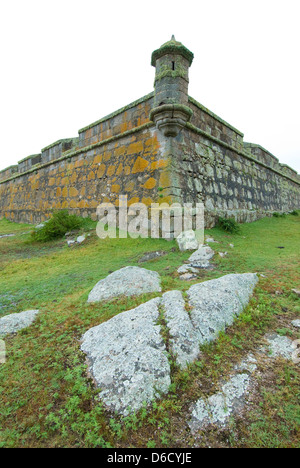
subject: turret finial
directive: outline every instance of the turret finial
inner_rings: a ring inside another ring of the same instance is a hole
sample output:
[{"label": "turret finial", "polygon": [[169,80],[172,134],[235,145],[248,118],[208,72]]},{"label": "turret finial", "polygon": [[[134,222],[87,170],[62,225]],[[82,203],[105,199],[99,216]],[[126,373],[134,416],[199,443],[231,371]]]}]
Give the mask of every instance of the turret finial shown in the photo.
[{"label": "turret finial", "polygon": [[171,41],[176,41],[175,38],[174,34],[173,36],[172,34]]}]

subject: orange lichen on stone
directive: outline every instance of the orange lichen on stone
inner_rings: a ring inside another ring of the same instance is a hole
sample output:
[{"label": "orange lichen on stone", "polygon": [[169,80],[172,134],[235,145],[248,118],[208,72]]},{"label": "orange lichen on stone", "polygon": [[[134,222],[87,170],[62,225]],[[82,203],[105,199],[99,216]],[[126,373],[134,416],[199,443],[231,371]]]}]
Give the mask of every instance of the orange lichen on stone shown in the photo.
[{"label": "orange lichen on stone", "polygon": [[106,151],[103,156],[104,161],[107,161],[111,159],[112,153],[107,151]]},{"label": "orange lichen on stone", "polygon": [[72,208],[77,208],[77,201],[75,200],[71,200],[69,205],[71,209]]},{"label": "orange lichen on stone", "polygon": [[147,167],[148,167],[149,163],[150,162],[140,157],[138,157],[133,167],[132,172],[133,174],[141,172],[144,172]]},{"label": "orange lichen on stone", "polygon": [[75,162],[75,168],[79,168],[83,166],[84,165],[84,161],[82,159]]},{"label": "orange lichen on stone", "polygon": [[101,163],[102,161],[103,156],[100,154],[98,155],[96,155],[93,162],[94,165]]},{"label": "orange lichen on stone", "polygon": [[143,197],[142,199],[142,203],[146,205],[147,206],[149,206],[155,201],[151,198],[147,197]]},{"label": "orange lichen on stone", "polygon": [[99,168],[97,172],[97,178],[102,178],[106,170],[106,168],[105,164],[102,163]]},{"label": "orange lichen on stone", "polygon": [[77,180],[77,176],[76,172],[74,172],[71,177],[71,183],[74,184]]},{"label": "orange lichen on stone", "polygon": [[84,208],[88,207],[88,202],[86,200],[82,200],[78,203],[78,207],[80,208]]},{"label": "orange lichen on stone", "polygon": [[117,157],[124,155],[126,152],[126,146],[121,146],[119,147],[114,150],[114,156]]},{"label": "orange lichen on stone", "polygon": [[134,197],[128,201],[128,206],[133,205],[131,204],[137,203],[139,202],[139,198],[138,197]]},{"label": "orange lichen on stone", "polygon": [[116,168],[114,165],[110,165],[107,170],[107,176],[111,177],[115,172]]},{"label": "orange lichen on stone", "polygon": [[111,192],[114,193],[119,193],[120,191],[120,185],[116,184],[114,185],[112,185],[111,188]]},{"label": "orange lichen on stone", "polygon": [[142,141],[138,141],[138,142],[130,144],[127,150],[127,153],[128,155],[133,154],[137,154],[143,151],[143,143]]},{"label": "orange lichen on stone", "polygon": [[129,192],[133,191],[134,187],[134,182],[132,181],[128,183],[127,183],[125,187],[125,192]]},{"label": "orange lichen on stone", "polygon": [[149,178],[145,183],[143,187],[147,189],[153,189],[156,185],[156,180],[153,178]]},{"label": "orange lichen on stone", "polygon": [[62,196],[64,197],[68,197],[68,188],[66,187],[64,187],[62,191]]},{"label": "orange lichen on stone", "polygon": [[154,170],[167,167],[168,163],[166,160],[160,159],[161,160],[153,161],[151,164],[151,170]]},{"label": "orange lichen on stone", "polygon": [[75,187],[71,187],[69,191],[69,196],[72,197],[77,197],[78,195],[78,191]]},{"label": "orange lichen on stone", "polygon": [[120,163],[116,172],[116,174],[117,176],[121,174],[123,170],[123,165],[124,164]]},{"label": "orange lichen on stone", "polygon": [[164,188],[172,186],[171,185],[171,178],[169,173],[165,171],[160,174],[160,176],[159,183],[160,187]]},{"label": "orange lichen on stone", "polygon": [[88,180],[91,181],[89,180],[94,180],[95,178],[95,173],[92,171],[90,171],[88,175]]}]

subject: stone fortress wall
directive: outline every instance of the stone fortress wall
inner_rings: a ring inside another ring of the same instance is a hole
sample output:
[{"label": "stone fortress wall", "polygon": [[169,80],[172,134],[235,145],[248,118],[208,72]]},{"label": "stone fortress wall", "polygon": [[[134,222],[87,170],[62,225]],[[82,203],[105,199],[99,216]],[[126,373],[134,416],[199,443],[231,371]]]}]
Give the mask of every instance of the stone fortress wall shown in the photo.
[{"label": "stone fortress wall", "polygon": [[205,206],[206,226],[213,226],[218,216],[234,216],[238,221],[249,222],[276,211],[285,212],[300,208],[300,176],[293,169],[280,163],[277,158],[260,146],[243,142],[243,134],[199,103],[188,95],[188,71],[193,59],[192,53],[173,38],[152,54],[152,64],[156,69],[154,92],[80,130],[77,137],[58,141],[46,147],[38,154],[29,156],[18,163],[0,172],[0,216],[19,222],[39,223],[51,215],[52,210],[66,209],[75,214],[96,218],[96,207],[103,202],[110,202],[118,206],[119,195],[128,195],[128,206],[139,201],[149,206],[152,202],[161,203],[203,202]]}]

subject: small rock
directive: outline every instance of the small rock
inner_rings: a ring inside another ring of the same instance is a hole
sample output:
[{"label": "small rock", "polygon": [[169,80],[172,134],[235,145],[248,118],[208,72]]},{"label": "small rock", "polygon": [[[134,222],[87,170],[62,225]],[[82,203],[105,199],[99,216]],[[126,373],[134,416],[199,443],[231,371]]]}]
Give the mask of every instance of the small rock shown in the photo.
[{"label": "small rock", "polygon": [[199,244],[194,231],[192,230],[187,230],[189,231],[184,231],[178,236],[177,236],[176,240],[179,247],[180,251],[193,250],[194,250],[198,249],[199,245]]},{"label": "small rock", "polygon": [[194,274],[190,273],[184,273],[186,274],[182,274],[179,278],[180,280],[189,281],[197,278],[198,277]]},{"label": "small rock", "polygon": [[230,244],[228,245],[232,248],[234,248],[234,244]]},{"label": "small rock", "polygon": [[212,238],[206,238],[206,243],[219,243],[216,241]]},{"label": "small rock", "polygon": [[189,258],[190,266],[198,268],[204,268],[202,269],[209,268],[210,264],[209,260],[214,256],[214,251],[208,246],[202,246],[192,254]]},{"label": "small rock", "polygon": [[35,319],[37,314],[39,313],[39,310],[29,310],[19,313],[14,313],[0,318],[0,336],[5,336],[9,334],[15,333],[18,331],[31,325]]},{"label": "small rock", "polygon": [[88,302],[98,302],[120,296],[130,296],[153,292],[161,292],[160,279],[159,273],[138,267],[129,266],[114,272],[105,278],[99,281],[90,293],[88,298]]},{"label": "small rock", "polygon": [[219,256],[222,258],[228,255],[228,252],[224,252],[223,254],[223,252],[219,252]]},{"label": "small rock", "polygon": [[198,271],[197,269],[192,267],[188,264],[187,265],[183,265],[178,268],[177,271],[179,274],[183,274],[191,272],[192,273],[198,273]]},{"label": "small rock", "polygon": [[292,289],[293,294],[294,292],[299,298],[300,296],[300,290],[298,289]]},{"label": "small rock", "polygon": [[0,364],[4,364],[6,361],[6,351],[5,342],[2,340],[0,340]]},{"label": "small rock", "polygon": [[80,244],[85,241],[86,238],[85,235],[80,235],[82,236],[78,236],[76,240],[76,242]]},{"label": "small rock", "polygon": [[237,365],[236,365],[234,369],[238,371],[246,371],[250,373],[254,373],[257,368],[257,361],[253,354],[250,353],[244,360]]},{"label": "small rock", "polygon": [[158,258],[167,254],[167,252],[165,251],[155,251],[153,252],[146,252],[138,261],[138,263],[141,263],[149,261],[153,259]]},{"label": "small rock", "polygon": [[75,240],[67,240],[68,247],[69,246],[70,246],[74,244],[75,244]]},{"label": "small rock", "polygon": [[[291,361],[293,352],[294,352],[293,341],[289,338],[285,336],[281,336],[275,333],[271,334],[267,334],[265,337],[268,343],[268,349],[270,358],[282,357]],[[264,347],[261,351],[265,351]]]},{"label": "small rock", "polygon": [[294,327],[299,328],[300,328],[300,319],[297,319],[291,322],[291,323]]},{"label": "small rock", "polygon": [[14,234],[6,234],[4,235],[0,235],[0,239],[3,238],[12,237],[16,235]]}]

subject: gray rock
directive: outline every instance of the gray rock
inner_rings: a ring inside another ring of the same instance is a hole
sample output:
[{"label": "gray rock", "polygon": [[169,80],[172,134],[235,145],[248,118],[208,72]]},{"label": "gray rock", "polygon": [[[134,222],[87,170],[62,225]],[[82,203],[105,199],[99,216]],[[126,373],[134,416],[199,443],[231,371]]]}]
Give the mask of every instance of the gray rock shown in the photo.
[{"label": "gray rock", "polygon": [[223,258],[228,255],[228,252],[219,252],[219,256],[222,258]]},{"label": "gray rock", "polygon": [[160,298],[155,298],[136,308],[119,314],[108,321],[87,331],[83,336],[81,348],[88,356],[89,370],[97,386],[101,389],[99,396],[110,409],[127,415],[131,410],[137,410],[142,407],[144,402],[148,403],[159,396],[160,392],[166,393],[171,382],[170,377],[170,367],[166,353],[166,348],[160,332],[160,328],[157,324],[159,313]]},{"label": "gray rock", "polygon": [[294,327],[299,328],[300,328],[300,319],[297,319],[291,322],[291,323]]},{"label": "gray rock", "polygon": [[143,255],[138,261],[138,263],[142,263],[145,262],[158,258],[162,256],[167,255],[168,252],[164,251],[156,251],[152,252],[148,252]]},{"label": "gray rock", "polygon": [[190,281],[196,279],[197,279],[197,275],[196,275],[192,273],[185,273],[181,275],[180,275],[179,279],[185,281]]},{"label": "gray rock", "polygon": [[220,331],[224,330],[226,326],[230,326],[248,303],[258,279],[257,274],[247,273],[245,274],[232,274],[224,276],[220,278],[193,285],[187,292],[189,299],[189,303],[192,308],[190,315],[192,322],[200,337],[201,344],[216,339]]},{"label": "gray rock", "polygon": [[189,231],[184,231],[178,236],[177,236],[176,240],[178,244],[180,251],[193,250],[194,250],[198,249],[199,245],[199,244],[194,231],[192,230],[187,230]]},{"label": "gray rock", "polygon": [[114,298],[123,295],[128,296],[139,295],[152,292],[161,292],[160,277],[158,273],[138,267],[129,266],[116,271],[98,282],[89,295],[88,302],[97,302]]},{"label": "gray rock", "polygon": [[253,354],[250,353],[245,359],[236,366],[235,365],[235,370],[240,371],[246,371],[252,374],[253,373],[256,371],[257,367],[257,361]]},{"label": "gray rock", "polygon": [[179,366],[184,368],[198,357],[200,345],[217,337],[219,331],[233,323],[234,319],[243,309],[247,303],[258,279],[255,274],[244,274],[240,275],[231,275],[192,286],[188,291],[189,304],[187,308],[181,291],[170,291],[134,309],[122,313],[102,324],[87,331],[82,338],[81,349],[87,354],[90,373],[100,391],[99,395],[109,409],[125,414],[129,413],[129,406],[133,411],[141,408],[144,402],[148,403],[163,393],[167,393],[170,383],[170,366],[167,356],[167,349],[163,338],[161,316],[169,332],[169,350]]},{"label": "gray rock", "polygon": [[210,264],[209,260],[214,256],[214,251],[208,246],[200,246],[189,258],[189,265],[193,267],[200,268],[207,268],[211,265]]},{"label": "gray rock", "polygon": [[183,265],[181,266],[177,269],[177,272],[180,274],[190,273],[189,272],[193,273],[197,273],[198,271],[197,269],[192,267],[188,265]]},{"label": "gray rock", "polygon": [[16,332],[31,325],[35,319],[39,311],[37,310],[30,310],[19,313],[16,313],[4,316],[5,317],[0,318],[0,336],[5,336]]},{"label": "gray rock", "polygon": [[5,342],[2,340],[0,340],[0,364],[4,364],[6,361],[6,351]]},{"label": "gray rock", "polygon": [[192,432],[194,433],[199,430],[202,430],[210,424],[215,424],[222,427],[225,427],[233,413],[237,412],[244,404],[245,397],[250,383],[250,376],[246,373],[234,375],[226,384],[221,387],[221,391],[211,396],[207,400],[199,399],[191,408],[191,418],[188,424]]},{"label": "gray rock", "polygon": [[300,296],[300,290],[298,289],[292,289],[292,292],[298,296],[299,298]]},{"label": "gray rock", "polygon": [[16,235],[14,234],[6,234],[4,235],[0,235],[0,239],[9,237],[13,237]]},{"label": "gray rock", "polygon": [[197,357],[199,353],[199,349],[200,337],[194,328],[185,306],[185,302],[180,291],[170,291],[164,294],[162,300],[162,306],[170,335],[170,346],[173,353],[176,357],[176,362],[182,367],[186,367],[187,363],[194,361]]},{"label": "gray rock", "polygon": [[266,334],[265,338],[268,344],[268,349],[263,349],[263,351],[266,351],[271,358],[283,357],[283,358],[288,360],[292,360],[292,356],[294,351],[293,341],[289,338],[285,336],[281,336],[275,333],[270,334]]},{"label": "gray rock", "polygon": [[82,236],[78,236],[76,240],[77,243],[80,244],[85,241],[86,238],[85,235],[80,235]]},{"label": "gray rock", "polygon": [[212,238],[206,238],[206,243],[219,243],[216,241]]}]

